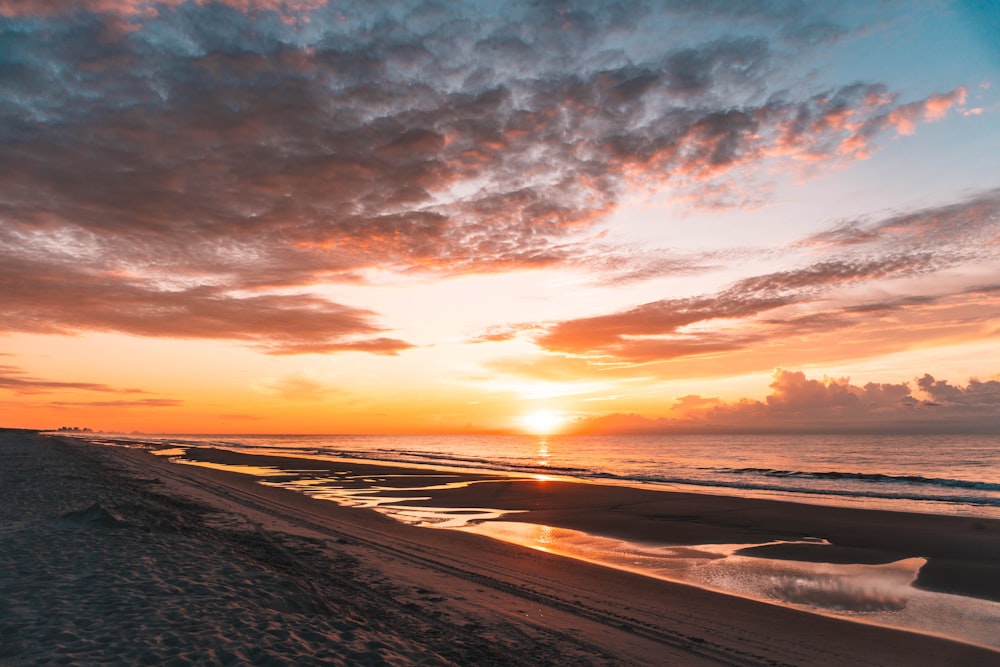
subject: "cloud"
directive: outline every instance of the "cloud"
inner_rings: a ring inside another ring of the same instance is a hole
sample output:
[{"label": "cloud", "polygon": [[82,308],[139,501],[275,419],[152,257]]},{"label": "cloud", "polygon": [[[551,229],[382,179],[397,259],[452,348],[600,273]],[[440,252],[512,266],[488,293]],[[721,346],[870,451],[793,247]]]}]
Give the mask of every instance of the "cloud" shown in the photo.
[{"label": "cloud", "polygon": [[[811,332],[824,332],[879,321],[890,313],[935,308],[983,288],[982,279],[996,270],[997,245],[1000,241],[1000,192],[990,191],[956,204],[892,216],[873,224],[864,225],[859,221],[842,223],[797,245],[825,249],[822,257],[801,267],[744,278],[713,294],[653,301],[618,312],[551,323],[534,340],[548,352],[585,356],[602,363],[612,360],[645,363],[743,350],[790,337],[800,340]],[[955,266],[980,266],[982,272],[932,282],[920,282],[931,276],[945,273]],[[893,284],[904,293],[888,292]]]},{"label": "cloud", "polygon": [[140,18],[152,18],[158,16],[158,8],[175,7],[186,3],[204,5],[210,2],[231,7],[244,12],[272,11],[286,17],[301,16],[309,11],[326,5],[329,0],[0,0],[0,16],[15,17],[47,17],[76,14],[81,12]]},{"label": "cloud", "polygon": [[499,342],[503,342],[515,339],[523,329],[517,326],[505,325],[497,325],[490,328],[480,335],[473,338],[468,342],[476,343]]},{"label": "cloud", "polygon": [[802,245],[811,246],[846,247],[871,243],[880,239],[878,231],[864,228],[860,221],[853,220],[843,222],[832,228],[816,234],[801,242]]},{"label": "cloud", "polygon": [[825,261],[795,270],[777,272],[741,280],[715,295],[663,300],[644,304],[620,313],[559,322],[537,339],[538,344],[551,351],[606,355],[639,361],[646,361],[737,349],[754,339],[727,339],[713,331],[690,331],[691,326],[717,320],[750,320],[765,313],[814,299],[823,292],[834,287],[927,270],[930,260],[921,256],[854,261]]},{"label": "cloud", "polygon": [[158,288],[145,282],[115,275],[91,274],[71,265],[50,265],[28,259],[13,258],[0,269],[0,323],[5,331],[52,334],[71,334],[82,330],[113,331],[148,337],[226,339],[246,341],[268,354],[287,354],[307,352],[359,350],[391,355],[410,346],[396,339],[373,335],[382,330],[371,322],[372,312],[346,307],[309,294],[235,296],[221,288],[201,285],[184,289]]},{"label": "cloud", "polygon": [[[1000,425],[1000,382],[971,380],[966,387],[957,387],[925,375],[913,383],[868,383],[862,386],[852,384],[848,378],[809,379],[803,372],[778,369],[774,373],[769,393],[764,400],[743,399],[731,402],[697,396],[683,397],[664,409],[666,416],[650,418],[634,414],[613,414],[582,420],[575,427],[581,432],[627,433],[713,432],[985,432],[995,432]],[[920,400],[919,393],[942,397],[941,403]]]},{"label": "cloud", "polygon": [[264,390],[274,394],[285,400],[312,402],[322,400],[332,391],[321,383],[300,375],[291,375],[286,377],[274,379],[263,384]]},{"label": "cloud", "polygon": [[[374,7],[298,0],[149,1],[143,0],[71,0],[44,2],[0,0],[1,73],[7,93],[0,102],[0,262],[4,267],[5,331],[91,330],[246,341],[266,352],[285,354],[354,350],[392,354],[410,346],[379,329],[375,313],[308,295],[316,285],[359,281],[367,268],[452,274],[501,271],[569,263],[580,257],[577,241],[633,188],[664,189],[697,205],[738,204],[765,164],[840,161],[869,154],[883,135],[938,118],[965,98],[958,89],[905,103],[880,83],[856,83],[794,94],[786,85],[793,54],[815,49],[849,30],[801,4],[581,3],[568,10],[544,3],[513,3],[501,15],[467,6],[414,1]],[[739,22],[739,34],[711,28],[721,18]],[[689,33],[678,29],[679,17],[702,28]],[[65,295],[42,295],[33,282]]]},{"label": "cloud", "polygon": [[778,369],[771,384],[772,393],[765,398],[767,407],[771,413],[809,417],[827,415],[835,416],[861,412],[869,414],[895,410],[900,407],[912,407],[915,403],[906,384],[881,384],[869,383],[860,388],[850,384],[849,378],[837,378],[820,380],[808,379],[804,373]]},{"label": "cloud", "polygon": [[5,390],[20,394],[30,394],[49,393],[67,390],[77,390],[110,393],[140,394],[148,392],[136,388],[121,389],[98,383],[57,381],[49,380],[33,377],[16,367],[4,365],[0,365],[0,390]]},{"label": "cloud", "polygon": [[929,405],[953,408],[958,407],[978,411],[982,410],[994,412],[1000,410],[1000,382],[995,380],[981,381],[972,378],[965,388],[953,386],[945,380],[937,380],[928,373],[917,380],[917,387],[930,397]]},{"label": "cloud", "polygon": [[51,406],[59,408],[76,408],[80,407],[89,408],[103,408],[107,407],[116,408],[150,408],[177,407],[183,405],[183,401],[174,399],[148,398],[149,399],[104,401],[79,401],[75,402],[65,401],[54,401],[47,404]]},{"label": "cloud", "polygon": [[935,94],[923,100],[900,106],[894,109],[884,117],[884,121],[902,135],[912,135],[916,130],[917,123],[921,121],[936,121],[945,117],[950,109],[957,106],[964,105],[966,98],[966,89],[961,86],[946,94]]}]

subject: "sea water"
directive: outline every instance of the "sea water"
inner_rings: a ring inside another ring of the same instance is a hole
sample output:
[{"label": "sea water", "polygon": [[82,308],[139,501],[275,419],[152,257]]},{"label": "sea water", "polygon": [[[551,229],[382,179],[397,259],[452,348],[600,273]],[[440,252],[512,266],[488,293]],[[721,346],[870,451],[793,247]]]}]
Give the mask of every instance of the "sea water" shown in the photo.
[{"label": "sea water", "polygon": [[721,435],[527,436],[463,435],[430,436],[364,435],[255,435],[221,436],[164,435],[136,437],[140,440],[182,445],[217,446],[255,453],[293,453],[467,469],[557,476],[737,495],[902,511],[1000,518],[1000,435]]},{"label": "sea water", "polygon": [[[979,435],[887,435],[563,436],[541,437],[518,436],[170,435],[107,438],[108,444],[130,441],[160,446],[159,453],[180,462],[218,467],[260,476],[264,483],[288,488],[345,505],[371,508],[404,522],[433,527],[464,530],[558,554],[816,613],[932,634],[1000,649],[1000,602],[920,590],[911,586],[925,560],[917,557],[880,565],[812,563],[754,557],[737,553],[751,544],[720,544],[679,546],[640,544],[544,525],[521,523],[498,508],[435,508],[380,494],[378,478],[366,489],[349,488],[336,478],[318,479],[310,472],[198,463],[182,456],[191,447],[219,447],[248,453],[304,456],[429,466],[439,469],[507,473],[519,476],[567,477],[600,482],[887,510],[1000,518],[1000,437]],[[412,488],[415,498],[428,488]],[[448,484],[447,478],[431,484]]]}]

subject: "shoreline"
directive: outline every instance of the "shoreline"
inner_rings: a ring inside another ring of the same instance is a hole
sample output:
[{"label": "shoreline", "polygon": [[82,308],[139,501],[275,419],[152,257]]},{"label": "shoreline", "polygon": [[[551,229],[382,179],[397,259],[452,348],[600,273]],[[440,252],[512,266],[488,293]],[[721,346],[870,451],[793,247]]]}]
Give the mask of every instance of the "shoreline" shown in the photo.
[{"label": "shoreline", "polygon": [[[438,481],[428,475],[429,468],[368,462],[340,461],[243,453],[204,446],[190,449],[184,459],[230,466],[242,465],[336,473],[346,466],[359,479],[380,478],[378,498],[408,498],[416,487],[426,499],[409,501],[409,505],[442,508],[494,508],[513,512],[492,520],[533,523],[642,544],[688,546],[708,544],[752,544],[737,553],[756,557],[810,562],[882,564],[909,558],[927,558],[915,585],[933,591],[1000,601],[1000,519],[913,513],[646,488],[637,486],[450,471],[449,481],[468,485],[434,489]],[[368,482],[341,478],[337,485],[356,491],[374,486]]]},{"label": "shoreline", "polygon": [[[983,664],[998,657],[995,651],[936,637],[838,620],[619,571],[457,531],[427,529],[399,523],[370,510],[345,507],[258,482],[260,478],[202,467],[177,465],[144,450],[104,447],[72,440],[3,434],[0,443],[11,466],[4,472],[4,536],[13,540],[4,557],[14,561],[3,591],[17,593],[18,605],[0,609],[0,630],[18,641],[5,643],[0,663],[21,664],[66,655],[105,655],[128,638],[151,657],[223,655],[253,661],[249,646],[270,647],[288,659],[332,659],[333,664],[377,658],[393,664],[826,664],[913,665]],[[585,521],[567,508],[582,499],[565,485],[552,486],[543,499],[538,488],[498,483],[435,491],[434,502],[458,504],[460,492],[472,489],[478,501],[484,493],[511,505],[563,499],[556,509],[535,509],[535,520]],[[779,508],[758,503],[725,509],[690,493],[672,507],[676,524],[698,524],[675,514],[683,508],[742,516],[711,530],[752,531],[788,529],[806,516],[779,519]],[[50,599],[58,599],[72,619],[79,613],[116,622],[164,623],[125,639],[111,633],[87,643],[93,628],[51,628],[54,619],[38,612]],[[96,569],[119,564],[130,586],[107,586],[101,579],[88,583],[73,563],[83,557]],[[994,549],[996,522],[987,522],[971,542]],[[636,521],[651,519],[654,507],[628,496]],[[201,593],[230,602],[214,616]],[[884,525],[877,521],[854,535],[871,541]],[[969,545],[938,545],[938,552],[959,557]],[[125,591],[142,602],[128,606],[114,598]],[[36,561],[39,548],[52,565],[46,569]],[[828,516],[830,527],[848,519]],[[177,588],[168,596],[156,587]],[[772,520],[764,529],[751,523]],[[87,519],[88,503],[98,507]]]},{"label": "shoreline", "polygon": [[[351,507],[369,507],[407,524],[460,530],[596,564],[755,601],[856,622],[944,636],[1000,651],[994,628],[1000,616],[1000,523],[977,518],[871,510],[688,492],[533,475],[527,476],[339,458],[300,458],[198,446],[176,460],[203,465],[240,467],[257,473],[264,484],[279,486]],[[296,471],[290,480],[281,478],[281,471]]]},{"label": "shoreline", "polygon": [[[636,447],[634,459],[595,462],[598,446],[618,447],[616,443],[572,436],[549,439],[523,436],[490,444],[503,447],[501,457],[492,457],[484,448],[485,442],[474,438],[469,442],[446,435],[442,441],[418,435],[413,442],[384,436],[246,435],[156,435],[94,434],[90,440],[124,444],[137,443],[150,446],[215,447],[252,454],[323,457],[377,465],[446,468],[453,471],[510,476],[543,475],[600,484],[631,485],[643,488],[863,509],[1000,519],[1000,481],[940,460],[924,461],[930,468],[915,468],[909,464],[896,465],[887,461],[876,466],[862,454],[872,443],[847,442],[847,462],[808,462],[821,453],[805,448],[806,461],[775,461],[775,442],[754,443],[755,467],[709,451],[703,466],[691,462],[705,443],[663,441],[659,445],[679,447],[679,462],[663,458],[663,448],[639,441],[620,443],[627,448]],[[970,445],[975,451],[969,455],[987,461],[992,457],[978,440]],[[903,446],[897,439],[877,445],[892,448]]]}]

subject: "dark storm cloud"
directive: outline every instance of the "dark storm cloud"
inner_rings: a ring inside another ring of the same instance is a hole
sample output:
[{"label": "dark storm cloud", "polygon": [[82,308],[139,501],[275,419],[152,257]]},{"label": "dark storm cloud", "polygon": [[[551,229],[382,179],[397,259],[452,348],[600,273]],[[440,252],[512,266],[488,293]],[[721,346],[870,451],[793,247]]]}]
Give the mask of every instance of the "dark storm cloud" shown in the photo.
[{"label": "dark storm cloud", "polygon": [[[724,191],[764,159],[839,160],[869,153],[881,134],[937,118],[962,97],[958,90],[902,105],[880,84],[850,84],[800,98],[774,89],[789,55],[844,32],[802,3],[530,3],[505,6],[502,14],[467,4],[416,2],[383,7],[298,0],[0,2],[0,76],[0,260],[6,281],[4,331],[67,331],[76,329],[243,340],[275,353],[357,350],[393,353],[408,344],[379,334],[374,313],[286,289],[360,280],[369,268],[465,273],[548,265],[578,259],[569,240],[611,211],[626,188],[669,186],[697,203],[716,204],[726,199],[700,194]],[[721,16],[732,18],[734,29],[722,34],[710,27]],[[708,307],[693,303],[681,306],[695,314]],[[61,290],[63,296],[41,295],[41,288]]]}]

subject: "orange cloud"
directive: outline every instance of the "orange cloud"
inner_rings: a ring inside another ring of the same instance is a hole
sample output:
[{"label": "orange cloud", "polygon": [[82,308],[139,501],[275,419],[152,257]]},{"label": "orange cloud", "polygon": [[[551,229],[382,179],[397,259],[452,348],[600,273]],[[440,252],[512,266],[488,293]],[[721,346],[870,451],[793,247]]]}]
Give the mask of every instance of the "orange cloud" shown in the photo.
[{"label": "orange cloud", "polygon": [[162,289],[146,283],[104,275],[94,276],[71,265],[12,258],[0,268],[0,307],[3,311],[2,330],[38,333],[74,333],[82,330],[123,332],[138,336],[243,340],[271,354],[358,350],[386,354],[394,354],[411,346],[401,340],[372,336],[382,330],[371,322],[373,313],[340,305],[315,296],[275,294],[239,297],[215,287],[201,286],[183,289]]},{"label": "orange cloud", "polygon": [[41,379],[30,376],[17,367],[0,365],[0,390],[5,390],[20,394],[33,394],[72,390],[111,393],[140,394],[148,392],[138,389],[120,389],[97,383],[57,381]]},{"label": "orange cloud", "polygon": [[[752,349],[761,354],[770,344],[793,336],[800,344],[840,328],[856,328],[854,338],[869,324],[894,332],[877,343],[880,350],[889,352],[893,340],[902,345],[913,336],[931,335],[923,324],[908,333],[901,332],[889,321],[903,313],[941,312],[946,304],[961,304],[984,288],[975,276],[949,284],[936,285],[933,291],[901,294],[887,299],[871,300],[860,287],[927,276],[969,263],[995,263],[1000,215],[1000,192],[988,192],[961,203],[894,216],[872,225],[846,223],[804,240],[802,244],[829,249],[832,253],[806,266],[745,278],[716,293],[648,302],[619,312],[551,323],[534,339],[539,346],[551,352],[633,363],[651,363]],[[845,354],[852,344],[845,340],[836,347]],[[942,320],[938,325],[938,336],[948,332]],[[987,298],[978,296],[985,307]]]},{"label": "orange cloud", "polygon": [[184,401],[173,399],[166,399],[151,398],[147,399],[104,401],[54,401],[49,403],[50,406],[58,408],[162,408],[177,407],[183,405]]},{"label": "orange cloud", "polygon": [[[770,395],[763,400],[743,399],[729,403],[698,396],[683,397],[669,407],[669,415],[652,418],[631,414],[614,414],[583,420],[576,424],[576,431],[591,433],[761,432],[992,432],[1000,425],[1000,382],[971,380],[965,388],[925,375],[914,383],[868,383],[862,386],[853,385],[848,378],[809,379],[803,372],[779,369],[774,372]],[[942,401],[928,401],[920,398],[920,392],[942,397]]]},{"label": "orange cloud", "polygon": [[926,258],[917,256],[892,260],[843,261],[825,261],[800,269],[744,279],[716,295],[651,302],[620,313],[558,322],[537,339],[538,344],[549,350],[577,354],[599,354],[635,361],[650,361],[738,349],[756,340],[758,336],[749,332],[730,337],[718,330],[690,333],[687,328],[692,325],[720,319],[750,321],[757,316],[797,303],[813,300],[818,291],[847,283],[868,281],[890,275],[922,270],[927,264]]}]

